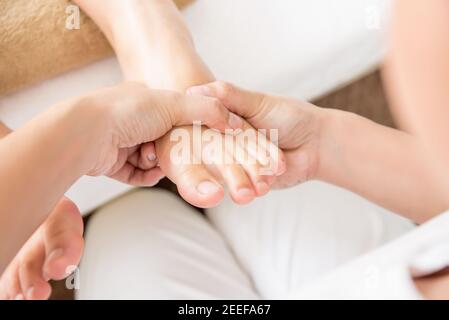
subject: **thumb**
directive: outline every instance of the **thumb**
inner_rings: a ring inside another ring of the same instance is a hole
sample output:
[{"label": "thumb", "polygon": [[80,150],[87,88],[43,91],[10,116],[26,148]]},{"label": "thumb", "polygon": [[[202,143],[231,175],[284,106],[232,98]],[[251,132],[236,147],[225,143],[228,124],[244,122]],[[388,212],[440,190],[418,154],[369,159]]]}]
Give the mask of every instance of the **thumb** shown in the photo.
[{"label": "thumb", "polygon": [[252,119],[257,117],[264,110],[264,101],[266,101],[267,96],[263,94],[242,89],[234,85],[222,81],[218,81],[205,85],[192,87],[187,90],[187,95],[201,95],[216,98],[225,105],[231,111],[247,119]]},{"label": "thumb", "polygon": [[175,126],[189,125],[198,121],[210,128],[216,129],[223,132],[228,129],[244,129],[244,122],[241,118],[230,111],[222,102],[215,98],[196,95],[183,95],[178,98],[178,115],[173,124]]}]

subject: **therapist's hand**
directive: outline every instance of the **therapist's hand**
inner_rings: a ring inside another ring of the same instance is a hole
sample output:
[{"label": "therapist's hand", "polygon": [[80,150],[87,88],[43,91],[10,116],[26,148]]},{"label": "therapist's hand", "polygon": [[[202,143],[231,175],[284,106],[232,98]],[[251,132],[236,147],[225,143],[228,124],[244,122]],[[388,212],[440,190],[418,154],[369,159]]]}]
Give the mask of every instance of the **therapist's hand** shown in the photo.
[{"label": "therapist's hand", "polygon": [[95,134],[98,138],[94,139],[91,153],[89,169],[87,174],[93,176],[106,175],[128,184],[142,186],[151,186],[156,184],[163,176],[161,169],[156,167],[157,161],[153,141],[161,137],[175,126],[188,125],[200,120],[205,126],[223,131],[227,129],[237,129],[232,121],[229,121],[230,113],[217,99],[202,97],[193,97],[170,91],[150,90],[146,86],[135,83],[128,83],[116,87],[104,89],[93,93],[79,100],[77,112],[87,112],[98,118],[98,127]]},{"label": "therapist's hand", "polygon": [[276,178],[273,187],[284,188],[316,178],[319,169],[320,153],[320,146],[323,124],[325,117],[326,111],[311,104],[302,101],[244,90],[228,83],[220,82],[215,82],[211,84],[189,88],[187,93],[193,96],[202,95],[217,98],[232,112],[243,117],[253,126],[258,129],[277,129],[279,137],[279,146],[284,152],[287,163],[287,171],[281,176]]}]

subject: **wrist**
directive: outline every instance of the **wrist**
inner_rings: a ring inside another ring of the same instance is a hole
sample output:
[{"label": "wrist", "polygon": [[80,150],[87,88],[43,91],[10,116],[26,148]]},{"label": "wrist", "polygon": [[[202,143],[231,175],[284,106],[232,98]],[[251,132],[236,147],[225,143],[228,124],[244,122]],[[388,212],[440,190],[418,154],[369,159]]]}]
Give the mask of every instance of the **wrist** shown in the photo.
[{"label": "wrist", "polygon": [[90,172],[98,161],[98,154],[104,145],[112,139],[112,132],[110,124],[110,115],[106,108],[92,96],[85,96],[65,103],[63,106],[56,106],[62,110],[62,121],[64,129],[67,133],[66,139],[70,139],[69,152],[77,162],[77,170],[80,176],[87,174]]},{"label": "wrist", "polygon": [[332,183],[336,175],[336,171],[342,164],[343,153],[344,149],[343,144],[346,138],[344,137],[347,125],[353,115],[350,113],[334,109],[319,109],[318,134],[319,138],[318,151],[318,163],[316,173],[316,179],[327,182]]}]

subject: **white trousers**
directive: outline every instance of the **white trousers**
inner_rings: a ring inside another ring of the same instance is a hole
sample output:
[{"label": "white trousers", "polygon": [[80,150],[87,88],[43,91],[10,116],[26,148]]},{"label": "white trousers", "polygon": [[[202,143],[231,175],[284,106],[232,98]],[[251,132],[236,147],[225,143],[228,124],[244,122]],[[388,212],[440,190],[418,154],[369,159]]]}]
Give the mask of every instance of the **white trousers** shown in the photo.
[{"label": "white trousers", "polygon": [[347,191],[320,182],[312,182],[291,189],[273,192],[249,205],[240,207],[227,200],[217,208],[208,210],[205,217],[171,193],[158,189],[140,189],[114,201],[102,208],[91,218],[86,233],[86,248],[79,275],[80,289],[77,293],[78,299],[265,299],[308,298],[301,290],[320,283],[320,279],[340,266],[411,230],[413,226],[410,222],[386,211]]}]

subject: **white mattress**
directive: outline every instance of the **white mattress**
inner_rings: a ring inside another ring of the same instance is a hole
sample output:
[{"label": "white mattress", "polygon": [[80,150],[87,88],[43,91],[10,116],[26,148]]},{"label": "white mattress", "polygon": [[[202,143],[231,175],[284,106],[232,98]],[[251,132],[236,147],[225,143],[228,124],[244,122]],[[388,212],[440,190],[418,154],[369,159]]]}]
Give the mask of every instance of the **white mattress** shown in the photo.
[{"label": "white mattress", "polygon": [[[389,0],[200,0],[183,12],[195,38],[198,49],[219,79],[227,80],[249,88],[309,99],[323,94],[360,76],[376,66],[382,57],[384,33],[387,16]],[[19,127],[36,114],[58,101],[84,93],[95,88],[120,82],[121,74],[115,57],[105,60],[47,81],[0,99],[0,119],[13,128]],[[129,189],[128,187],[108,179],[84,177],[67,193],[85,213]]]}]

